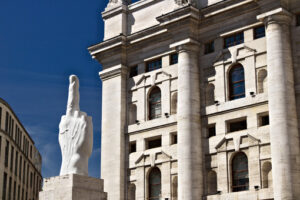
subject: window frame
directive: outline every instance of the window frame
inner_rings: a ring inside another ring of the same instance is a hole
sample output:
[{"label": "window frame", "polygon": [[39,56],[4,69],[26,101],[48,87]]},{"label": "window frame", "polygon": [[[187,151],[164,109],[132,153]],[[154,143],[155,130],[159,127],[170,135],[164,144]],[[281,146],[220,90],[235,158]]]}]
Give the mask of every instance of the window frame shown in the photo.
[{"label": "window frame", "polygon": [[[231,164],[231,191],[233,192],[237,192],[248,191],[249,189],[250,184],[249,175],[249,161],[247,155],[243,152],[238,152],[232,157]],[[247,169],[246,168],[244,169],[235,170],[234,167],[235,161],[238,157],[239,156],[243,156],[243,158],[245,158]],[[245,185],[241,185],[238,183],[236,186],[235,183],[238,182],[243,179],[247,179],[246,180],[247,183]],[[243,176],[243,178],[240,178],[243,172],[244,173],[247,172],[246,175]],[[244,189],[240,189],[238,188],[242,188],[245,187]],[[238,177],[238,179],[234,179],[237,177]],[[237,191],[236,189],[237,187]],[[245,178],[246,177],[248,178]]]},{"label": "window frame", "polygon": [[[151,169],[149,173],[148,180],[148,200],[157,200],[161,199],[162,195],[162,175],[161,170],[157,167],[155,167]],[[154,172],[156,172],[157,170],[157,174],[159,177],[160,183],[156,184],[154,183],[153,185],[151,182],[151,176],[152,176]],[[153,189],[152,186],[159,186],[160,192],[159,196],[150,196],[152,195],[151,193]]]},{"label": "window frame", "polygon": [[[169,59],[170,60],[169,65],[179,64],[178,63],[178,53],[177,52],[175,53],[170,54]],[[173,56],[177,55],[175,56],[177,56],[175,60],[174,60]]]},{"label": "window frame", "polygon": [[[262,38],[265,37],[266,33],[266,30],[264,25],[260,25],[262,26],[258,26],[253,29],[253,38],[256,39]],[[262,28],[263,28],[264,29],[263,33],[257,33],[256,31]]]},{"label": "window frame", "polygon": [[204,55],[210,54],[214,52],[215,52],[214,40],[210,41],[204,44]]},{"label": "window frame", "polygon": [[[162,57],[161,57],[154,59],[146,62],[146,72],[149,72],[157,70],[162,68]],[[153,68],[149,67],[150,64],[157,63],[155,62],[159,62],[159,66],[157,67],[158,66],[151,67]]]},{"label": "window frame", "polygon": [[[161,90],[160,88],[156,86],[157,87],[152,88],[150,92],[149,91],[148,104],[148,119],[151,120],[159,118],[161,118],[162,114],[162,102],[161,98],[162,94],[161,95]],[[155,100],[155,95],[160,95],[159,98],[159,100]],[[156,110],[160,110],[160,114],[158,114],[157,115]]]},{"label": "window frame", "polygon": [[[245,43],[244,42],[244,31],[240,31],[242,32],[238,32],[225,37],[223,39],[224,44],[223,45],[224,49],[228,49],[227,48],[241,44]],[[226,41],[231,39],[232,41],[230,43]],[[238,36],[241,36],[239,40],[238,41]]]},{"label": "window frame", "polygon": [[300,27],[300,13],[299,13],[297,14],[296,15],[296,27]]},{"label": "window frame", "polygon": [[[228,72],[228,77],[229,95],[229,99],[230,101],[239,99],[247,97],[246,96],[246,88],[245,73],[244,66],[242,64],[238,63],[232,66],[231,66]],[[233,70],[239,69],[237,68],[241,68],[241,69],[243,73],[243,79],[241,79],[237,81],[233,81],[233,72],[236,72]],[[243,86],[243,93],[237,93],[239,94],[234,93],[234,89],[241,86]]]}]

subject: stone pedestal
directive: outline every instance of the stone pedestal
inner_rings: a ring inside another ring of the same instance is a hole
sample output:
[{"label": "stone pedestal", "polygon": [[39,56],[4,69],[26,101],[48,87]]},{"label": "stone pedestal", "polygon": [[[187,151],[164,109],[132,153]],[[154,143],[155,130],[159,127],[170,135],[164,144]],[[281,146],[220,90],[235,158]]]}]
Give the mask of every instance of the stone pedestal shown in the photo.
[{"label": "stone pedestal", "polygon": [[44,179],[43,190],[39,194],[39,199],[42,200],[107,200],[107,194],[103,190],[103,180],[95,178],[80,175],[72,174],[68,175],[53,177]]}]

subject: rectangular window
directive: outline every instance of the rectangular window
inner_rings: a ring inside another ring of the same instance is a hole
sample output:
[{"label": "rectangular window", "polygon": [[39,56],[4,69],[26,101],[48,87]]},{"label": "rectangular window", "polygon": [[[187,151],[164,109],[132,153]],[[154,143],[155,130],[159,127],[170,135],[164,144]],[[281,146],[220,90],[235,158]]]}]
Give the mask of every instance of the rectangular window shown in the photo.
[{"label": "rectangular window", "polygon": [[177,64],[178,62],[178,53],[174,53],[170,55],[170,65]]},{"label": "rectangular window", "polygon": [[297,14],[296,17],[296,26],[300,26],[300,14]]},{"label": "rectangular window", "polygon": [[130,153],[132,153],[136,152],[136,142],[130,142]]},{"label": "rectangular window", "polygon": [[14,120],[12,119],[11,131],[10,135],[12,139],[13,138],[14,128]]},{"label": "rectangular window", "polygon": [[134,67],[130,67],[130,78],[131,78],[138,75],[138,66],[132,66]]},{"label": "rectangular window", "polygon": [[5,126],[5,130],[7,134],[8,132],[8,128],[9,118],[8,114],[9,115],[7,111],[6,113]]},{"label": "rectangular window", "polygon": [[8,200],[11,200],[11,189],[12,183],[12,179],[10,176],[9,180],[8,191]]},{"label": "rectangular window", "polygon": [[260,38],[265,37],[265,26],[263,26],[265,25],[254,28],[254,39],[256,39]]},{"label": "rectangular window", "polygon": [[2,137],[0,135],[0,157],[1,159],[1,155],[2,143]]},{"label": "rectangular window", "polygon": [[159,59],[153,60],[146,63],[146,72],[148,72],[156,70],[162,68],[162,60],[160,57]]},{"label": "rectangular window", "polygon": [[226,48],[237,45],[243,43],[244,43],[244,32],[239,32],[241,33],[237,33],[235,34],[224,38],[224,48]]},{"label": "rectangular window", "polygon": [[18,151],[16,150],[15,164],[15,176],[17,176],[18,166],[18,159],[19,159],[18,155]]},{"label": "rectangular window", "polygon": [[17,200],[20,200],[20,185],[18,185],[18,191]]},{"label": "rectangular window", "polygon": [[30,158],[32,158],[32,145],[30,145]]},{"label": "rectangular window", "polygon": [[20,163],[19,172],[19,179],[21,180],[22,173],[21,175],[22,169],[22,157],[20,154],[20,160],[19,165]]},{"label": "rectangular window", "polygon": [[205,50],[204,48],[204,54],[208,54],[214,52],[214,41],[210,41],[212,42],[209,42],[205,44],[204,45]]},{"label": "rectangular window", "polygon": [[231,121],[233,122],[228,122],[228,128],[229,132],[233,132],[247,129],[247,122],[245,118],[243,119],[237,120]]},{"label": "rectangular window", "polygon": [[32,189],[32,180],[33,176],[32,172],[30,172],[30,186]]},{"label": "rectangular window", "polygon": [[5,154],[5,167],[8,167],[8,163],[9,151],[9,142],[10,141],[6,140]]},{"label": "rectangular window", "polygon": [[7,186],[7,173],[4,172],[3,179],[2,194],[2,200],[6,200],[6,194],[7,190],[6,192]]},{"label": "rectangular window", "polygon": [[25,171],[26,173],[26,162],[24,158],[23,169],[23,184],[25,184],[25,177],[26,179],[25,175],[26,177]]},{"label": "rectangular window", "polygon": [[21,200],[25,200],[23,199],[24,195],[24,187],[22,190]]},{"label": "rectangular window", "polygon": [[13,194],[13,199],[15,200],[16,198],[16,181],[14,181],[14,185]]},{"label": "rectangular window", "polygon": [[153,138],[147,140],[147,149],[149,149],[161,147],[161,136]]},{"label": "rectangular window", "polygon": [[177,144],[177,132],[173,132],[175,133],[171,133],[171,145],[176,144]]},{"label": "rectangular window", "polygon": [[216,128],[215,124],[211,124],[213,125],[209,125],[208,128],[208,136],[209,138],[215,136],[216,136]]},{"label": "rectangular window", "polygon": [[14,148],[15,147],[11,146],[11,150],[10,163],[10,171],[14,170],[13,169],[14,155]]},{"label": "rectangular window", "polygon": [[2,125],[1,127],[2,123],[2,107],[0,107],[0,130],[2,129]]},{"label": "rectangular window", "polygon": [[259,114],[258,118],[259,120],[259,126],[264,126],[269,125],[269,114],[267,113],[263,113],[265,114]]},{"label": "rectangular window", "polygon": [[26,185],[28,189],[29,174],[29,164],[27,164],[27,174]]}]

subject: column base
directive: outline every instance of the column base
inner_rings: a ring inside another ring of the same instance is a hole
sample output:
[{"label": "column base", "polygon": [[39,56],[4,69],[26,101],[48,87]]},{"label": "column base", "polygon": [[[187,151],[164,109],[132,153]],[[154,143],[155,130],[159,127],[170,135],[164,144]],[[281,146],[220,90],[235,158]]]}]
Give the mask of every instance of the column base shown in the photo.
[{"label": "column base", "polygon": [[104,191],[104,183],[102,179],[93,178],[91,177],[74,174],[70,174],[68,175],[58,176],[44,179],[44,183],[43,190],[39,194],[39,199],[42,200],[99,200],[107,200],[107,195]]}]

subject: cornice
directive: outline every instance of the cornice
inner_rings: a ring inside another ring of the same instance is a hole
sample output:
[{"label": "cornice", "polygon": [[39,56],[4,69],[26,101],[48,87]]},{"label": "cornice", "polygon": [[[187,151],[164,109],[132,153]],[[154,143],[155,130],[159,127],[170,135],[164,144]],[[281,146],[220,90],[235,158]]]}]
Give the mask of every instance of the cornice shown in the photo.
[{"label": "cornice", "polygon": [[99,71],[99,75],[102,81],[106,81],[106,80],[119,76],[128,74],[127,73],[127,67],[126,67],[122,65],[120,65],[110,68],[107,69],[100,72]]}]

